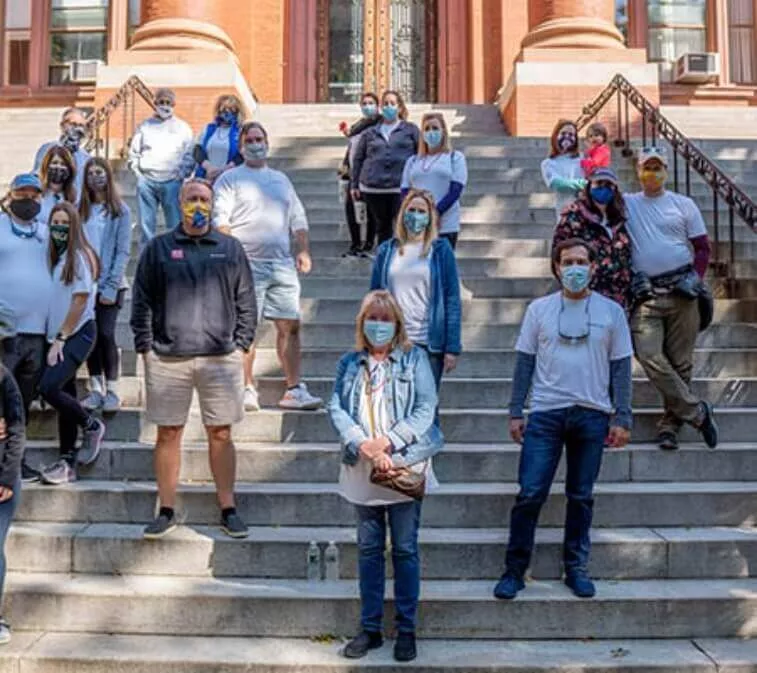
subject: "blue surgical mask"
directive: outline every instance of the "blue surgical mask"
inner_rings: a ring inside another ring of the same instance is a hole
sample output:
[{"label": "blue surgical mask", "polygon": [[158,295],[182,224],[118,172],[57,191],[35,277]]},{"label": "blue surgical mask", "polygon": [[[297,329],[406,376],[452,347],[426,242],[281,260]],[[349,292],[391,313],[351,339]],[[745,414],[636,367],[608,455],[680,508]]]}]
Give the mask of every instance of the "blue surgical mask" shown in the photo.
[{"label": "blue surgical mask", "polygon": [[252,160],[252,161],[265,159],[267,155],[267,147],[265,143],[254,142],[252,143],[245,143],[243,150],[243,155],[246,160]]},{"label": "blue surgical mask", "polygon": [[376,348],[380,348],[390,343],[394,337],[396,332],[396,327],[394,322],[381,321],[375,320],[365,320],[363,327],[363,333],[369,343]]},{"label": "blue surgical mask", "polygon": [[229,110],[224,110],[219,114],[217,118],[217,122],[224,125],[230,126],[237,120],[237,115],[233,112]]},{"label": "blue surgical mask", "polygon": [[393,122],[397,119],[399,112],[398,107],[393,105],[385,105],[382,109],[382,114],[384,118],[387,122]]},{"label": "blue surgical mask", "polygon": [[587,288],[591,280],[590,265],[573,265],[566,268],[561,271],[561,278],[563,287],[572,293],[577,294],[581,292]]},{"label": "blue surgical mask", "polygon": [[361,111],[364,117],[368,118],[376,116],[377,112],[377,106],[374,104],[366,104],[361,106]]},{"label": "blue surgical mask", "polygon": [[596,203],[602,205],[607,205],[612,202],[614,195],[614,190],[608,186],[602,186],[600,187],[593,187],[590,189],[591,199]]},{"label": "blue surgical mask", "polygon": [[416,235],[422,233],[428,228],[430,220],[429,212],[406,211],[403,217],[403,222],[406,229],[411,233]]},{"label": "blue surgical mask", "polygon": [[441,145],[443,138],[443,132],[439,129],[432,129],[424,131],[423,135],[425,141],[430,148],[435,149]]}]

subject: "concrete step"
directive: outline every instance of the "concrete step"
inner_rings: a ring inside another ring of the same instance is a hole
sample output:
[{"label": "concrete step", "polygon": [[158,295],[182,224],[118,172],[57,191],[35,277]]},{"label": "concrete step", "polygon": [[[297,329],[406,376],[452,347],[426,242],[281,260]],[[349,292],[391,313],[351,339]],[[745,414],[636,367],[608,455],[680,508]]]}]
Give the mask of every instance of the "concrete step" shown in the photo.
[{"label": "concrete step", "polygon": [[[214,634],[222,623],[224,636],[318,637],[326,634],[351,635],[358,624],[359,604],[356,582],[313,582],[290,580],[238,579],[76,575],[63,582],[59,574],[9,573],[6,599],[7,615],[18,630],[63,630],[70,632],[188,636]],[[757,634],[757,627],[750,616],[757,607],[757,580],[641,580],[597,582],[599,600],[579,601],[558,581],[534,581],[516,602],[501,602],[491,597],[492,581],[427,581],[422,583],[418,634],[422,637],[488,639],[677,638],[749,637]],[[129,610],[124,609],[124,596],[129,596]]]},{"label": "concrete step", "polygon": [[[12,528],[8,543],[9,570],[27,572],[126,575],[241,577],[260,577],[282,579],[306,579],[309,541],[317,541],[322,551],[330,540],[339,548],[339,578],[348,579],[358,578],[357,537],[355,527],[300,528],[280,527],[253,527],[246,540],[232,540],[215,527],[182,527],[158,543],[142,538],[143,526],[123,524],[58,524],[17,522]],[[757,528],[622,528],[598,529],[592,537],[591,574],[598,579],[724,578],[757,576]],[[508,531],[501,529],[422,529],[420,533],[422,577],[428,580],[496,579],[501,574]],[[531,576],[538,579],[561,579],[563,529],[539,528],[536,539],[536,552],[531,568]]]},{"label": "concrete step", "polygon": [[[720,526],[753,526],[757,521],[757,482],[679,482],[675,483],[602,483],[597,485],[594,524],[598,527]],[[17,521],[113,523],[143,523],[153,519],[157,493],[153,482],[116,482],[92,480],[57,488],[34,484],[26,486]],[[302,483],[241,483],[237,485],[237,506],[241,516],[252,526],[348,526],[355,522],[354,508],[340,496],[338,484]],[[516,483],[446,483],[424,501],[424,526],[436,528],[498,528],[507,522],[518,488]],[[214,487],[204,484],[180,485],[177,506],[188,524],[218,525],[219,517]],[[563,483],[556,483],[539,519],[542,526],[563,526],[565,503]]]},{"label": "concrete step", "polygon": [[[655,444],[636,443],[623,450],[609,450],[604,455],[599,480],[607,483],[642,482],[757,481],[757,446],[753,443],[722,443],[715,452],[694,444],[685,444],[676,452],[660,451]],[[342,454],[337,443],[252,443],[236,441],[237,475],[239,482],[262,483],[336,483]],[[435,474],[442,483],[464,482],[471,483],[517,482],[520,447],[511,443],[495,444],[462,444],[448,443],[434,461]],[[127,481],[154,481],[153,443],[123,442],[106,442],[100,457],[94,466],[80,469],[80,477],[84,479]],[[212,482],[206,442],[187,442],[182,446],[181,479],[187,483]],[[46,465],[56,461],[58,454],[57,441],[30,441],[27,448],[32,465]],[[557,481],[564,480],[565,460],[561,460],[556,475]]]}]

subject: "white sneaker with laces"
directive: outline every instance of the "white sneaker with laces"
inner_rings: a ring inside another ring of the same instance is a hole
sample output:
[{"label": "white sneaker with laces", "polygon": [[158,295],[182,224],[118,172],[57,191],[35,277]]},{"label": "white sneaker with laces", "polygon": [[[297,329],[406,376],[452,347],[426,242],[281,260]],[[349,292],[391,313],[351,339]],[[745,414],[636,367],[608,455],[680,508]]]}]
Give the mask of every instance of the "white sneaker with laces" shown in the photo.
[{"label": "white sneaker with laces", "polygon": [[258,393],[254,386],[246,386],[244,393],[244,407],[245,411],[260,411],[260,406]]},{"label": "white sneaker with laces", "polygon": [[286,391],[279,403],[279,407],[286,409],[301,410],[316,410],[320,408],[323,402],[321,398],[311,395],[308,390],[306,384],[301,382],[295,388]]}]

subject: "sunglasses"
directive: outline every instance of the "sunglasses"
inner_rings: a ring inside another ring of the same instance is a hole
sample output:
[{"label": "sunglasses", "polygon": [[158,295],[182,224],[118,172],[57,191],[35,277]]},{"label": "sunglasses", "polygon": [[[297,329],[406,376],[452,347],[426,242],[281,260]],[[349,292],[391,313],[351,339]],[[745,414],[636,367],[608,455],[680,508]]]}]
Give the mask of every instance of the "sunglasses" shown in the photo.
[{"label": "sunglasses", "polygon": [[565,305],[563,297],[561,295],[561,308],[558,317],[558,334],[561,340],[572,345],[576,345],[584,342],[589,338],[591,331],[591,327],[589,309],[590,297],[585,304],[584,319],[583,324],[578,326],[577,330],[573,325],[571,329],[564,329],[563,325],[563,321],[565,310]]}]

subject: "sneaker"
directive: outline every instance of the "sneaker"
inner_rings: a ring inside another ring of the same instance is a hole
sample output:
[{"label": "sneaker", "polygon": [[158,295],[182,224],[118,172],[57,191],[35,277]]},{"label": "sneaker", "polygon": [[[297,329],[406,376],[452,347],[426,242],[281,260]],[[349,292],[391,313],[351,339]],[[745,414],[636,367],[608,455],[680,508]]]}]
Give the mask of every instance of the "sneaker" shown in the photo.
[{"label": "sneaker", "polygon": [[100,419],[94,419],[95,424],[92,429],[84,430],[82,443],[77,458],[77,462],[81,465],[91,465],[96,461],[100,453],[102,445],[102,441],[106,430],[105,424]]},{"label": "sneaker", "polygon": [[150,540],[159,539],[165,536],[174,530],[177,526],[176,515],[169,517],[165,514],[159,514],[156,519],[145,527],[143,531],[143,538]]},{"label": "sneaker", "polygon": [[248,535],[248,527],[237,513],[235,512],[226,516],[221,523],[221,530],[231,538],[238,539],[246,538]]},{"label": "sneaker", "polygon": [[590,598],[594,597],[596,593],[596,589],[594,584],[586,572],[575,572],[567,574],[564,581],[567,587],[570,588],[575,595],[580,598]]},{"label": "sneaker", "polygon": [[41,398],[35,398],[31,403],[29,408],[31,413],[32,411],[36,412],[40,412],[45,410],[45,404]]},{"label": "sneaker", "polygon": [[371,632],[363,631],[345,646],[343,653],[344,657],[351,659],[358,659],[364,657],[369,650],[378,649],[383,645],[383,639],[381,633],[377,632]]},{"label": "sneaker", "polygon": [[713,407],[709,402],[703,401],[700,404],[702,419],[697,428],[701,434],[704,441],[708,448],[713,449],[717,447],[719,435],[719,429],[714,417]]},{"label": "sneaker", "polygon": [[10,642],[11,638],[11,632],[9,624],[4,618],[0,617],[0,645],[6,644]]},{"label": "sneaker", "polygon": [[677,435],[673,432],[668,431],[664,431],[659,433],[657,440],[660,449],[668,451],[676,451],[679,447]]},{"label": "sneaker", "polygon": [[121,400],[115,392],[109,390],[107,391],[102,403],[102,411],[105,413],[115,413],[119,411],[121,407]]},{"label": "sneaker", "polygon": [[34,483],[39,481],[40,477],[40,471],[31,467],[25,460],[22,462],[21,469],[22,483]]},{"label": "sneaker", "polygon": [[413,661],[417,656],[415,633],[399,632],[394,647],[394,657],[397,662],[406,662]]},{"label": "sneaker", "polygon": [[65,460],[61,458],[53,464],[43,469],[40,475],[40,479],[43,484],[52,485],[59,485],[69,483],[73,483],[77,481],[77,477],[76,472],[72,466]]},{"label": "sneaker", "polygon": [[350,249],[342,254],[342,258],[355,258],[360,257],[362,252],[360,247],[351,247]]},{"label": "sneaker", "polygon": [[244,407],[245,411],[259,411],[260,407],[258,393],[254,386],[247,386],[244,391]]},{"label": "sneaker", "polygon": [[100,409],[103,405],[104,401],[103,395],[96,391],[91,391],[81,402],[81,404],[86,410],[91,411],[96,411]]},{"label": "sneaker", "polygon": [[494,590],[494,596],[499,599],[508,600],[514,599],[519,591],[525,589],[525,583],[522,577],[514,572],[510,571],[506,571],[501,577]]},{"label": "sneaker", "polygon": [[311,395],[308,390],[306,385],[301,382],[296,387],[286,391],[279,403],[279,407],[286,409],[301,410],[315,410],[321,407],[323,402],[321,398]]}]

